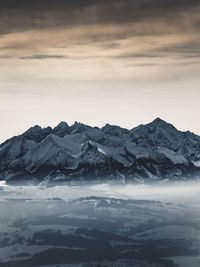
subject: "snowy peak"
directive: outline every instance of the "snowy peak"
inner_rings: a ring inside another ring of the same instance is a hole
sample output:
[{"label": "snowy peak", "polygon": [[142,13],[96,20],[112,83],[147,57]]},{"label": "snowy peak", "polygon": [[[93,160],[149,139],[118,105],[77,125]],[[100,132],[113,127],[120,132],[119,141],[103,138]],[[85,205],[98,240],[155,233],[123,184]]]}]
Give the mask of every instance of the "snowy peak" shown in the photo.
[{"label": "snowy peak", "polygon": [[71,127],[71,132],[72,134],[77,133],[82,133],[86,131],[91,128],[91,127],[82,123],[76,121]]},{"label": "snowy peak", "polygon": [[69,127],[67,123],[63,121],[61,121],[54,129],[54,130],[57,129],[62,130],[70,128]]},{"label": "snowy peak", "polygon": [[70,126],[65,122],[60,122],[53,130],[51,127],[43,128],[37,125],[29,129],[21,135],[12,138],[0,145],[0,175],[1,179],[5,179],[14,180],[18,177],[26,177],[26,179],[53,179],[57,179],[58,173],[65,179],[96,179],[110,178],[137,179],[180,179],[200,175],[200,137],[190,132],[183,132],[179,131],[172,125],[158,118],[153,121],[145,125],[141,125],[130,130],[108,124],[101,128],[93,127],[77,122]]},{"label": "snowy peak", "polygon": [[179,132],[173,125],[159,118],[157,118],[150,123],[150,124],[154,125],[154,126],[163,130],[165,130],[169,132],[177,132],[175,133]]},{"label": "snowy peak", "polygon": [[162,119],[158,117],[151,122],[151,123],[158,126],[163,127],[170,126],[171,128],[171,126],[175,127],[173,125],[168,123]]},{"label": "snowy peak", "polygon": [[43,128],[39,127],[41,126],[36,125],[35,126],[30,128],[23,134],[21,135],[23,136],[27,139],[30,140],[34,140],[32,141],[38,142],[42,141],[47,135],[51,133],[52,130],[51,127]]},{"label": "snowy peak", "polygon": [[149,123],[144,125],[143,124],[138,126],[139,127],[134,128],[131,130],[133,133],[137,131],[146,132],[150,134],[156,132],[156,131],[169,132],[173,132],[177,134],[180,133],[172,124],[168,123],[165,121],[159,118],[156,118],[156,119]]},{"label": "snowy peak", "polygon": [[131,130],[131,135],[132,139],[135,143],[140,144],[147,146],[161,146],[174,150],[178,150],[185,140],[184,139],[184,133],[180,131],[177,130],[173,125],[168,123],[164,121],[159,118],[158,118],[153,121],[152,122],[145,125],[141,125]]},{"label": "snowy peak", "polygon": [[52,132],[57,135],[61,137],[63,137],[70,132],[70,126],[65,122],[63,121],[61,122],[54,128]]},{"label": "snowy peak", "polygon": [[105,126],[100,129],[102,130],[104,134],[111,136],[117,136],[119,137],[123,135],[121,134],[128,134],[129,131],[126,129],[122,128],[118,126],[107,124]]}]

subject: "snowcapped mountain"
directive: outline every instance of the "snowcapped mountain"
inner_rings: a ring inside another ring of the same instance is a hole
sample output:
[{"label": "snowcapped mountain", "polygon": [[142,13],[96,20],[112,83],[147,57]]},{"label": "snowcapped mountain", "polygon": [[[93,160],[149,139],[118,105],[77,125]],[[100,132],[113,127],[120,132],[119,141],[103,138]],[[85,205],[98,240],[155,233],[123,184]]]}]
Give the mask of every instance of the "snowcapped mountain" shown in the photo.
[{"label": "snowcapped mountain", "polygon": [[130,130],[107,124],[103,128],[92,127],[76,122],[71,127],[65,122],[60,123],[54,128],[48,127],[43,129],[39,126],[34,126],[21,135],[12,138],[0,145],[0,178],[8,181],[25,180],[35,180],[39,181],[47,179],[56,180],[89,179],[126,179],[145,180],[168,179],[182,179],[198,177],[200,173],[200,137],[188,131],[184,132],[179,131],[172,125],[158,118],[148,124],[139,126]]}]

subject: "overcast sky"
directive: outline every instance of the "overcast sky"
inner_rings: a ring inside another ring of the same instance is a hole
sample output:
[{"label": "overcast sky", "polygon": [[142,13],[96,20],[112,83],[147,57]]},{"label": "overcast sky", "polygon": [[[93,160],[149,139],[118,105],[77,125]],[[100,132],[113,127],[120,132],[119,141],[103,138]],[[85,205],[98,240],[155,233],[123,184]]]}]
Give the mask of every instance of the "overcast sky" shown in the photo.
[{"label": "overcast sky", "polygon": [[180,130],[189,130],[200,134],[200,6],[199,0],[32,0],[0,0],[0,123],[1,127],[0,142],[14,135],[19,134],[28,128],[36,124],[43,126],[53,126],[64,120],[71,124],[75,121],[80,121],[91,125],[102,126],[106,123],[117,124],[130,129],[139,124],[148,122],[159,116],[173,124]]}]

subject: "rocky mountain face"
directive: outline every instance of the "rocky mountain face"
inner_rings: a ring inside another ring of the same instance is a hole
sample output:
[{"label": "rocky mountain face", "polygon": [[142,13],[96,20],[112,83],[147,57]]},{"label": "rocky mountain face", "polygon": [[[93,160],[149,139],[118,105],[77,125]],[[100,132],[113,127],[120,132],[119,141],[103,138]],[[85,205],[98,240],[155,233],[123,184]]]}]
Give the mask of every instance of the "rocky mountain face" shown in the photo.
[{"label": "rocky mountain face", "polygon": [[107,179],[138,180],[143,181],[147,180],[166,179],[182,179],[197,178],[200,173],[200,137],[188,131],[184,132],[179,131],[172,125],[158,118],[148,124],[139,126],[130,130],[107,124],[101,128],[93,127],[75,122],[71,127],[63,121],[54,128],[48,127],[43,129],[39,126],[34,126],[21,135],[12,138],[0,145],[0,176],[1,180],[11,181],[24,180],[29,181],[58,180]]}]

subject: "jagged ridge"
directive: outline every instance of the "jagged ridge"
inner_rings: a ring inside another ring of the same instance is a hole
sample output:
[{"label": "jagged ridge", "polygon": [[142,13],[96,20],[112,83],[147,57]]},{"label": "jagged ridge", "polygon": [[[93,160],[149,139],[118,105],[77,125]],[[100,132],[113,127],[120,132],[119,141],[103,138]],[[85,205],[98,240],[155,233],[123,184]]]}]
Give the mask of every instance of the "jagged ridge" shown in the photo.
[{"label": "jagged ridge", "polygon": [[130,130],[107,124],[101,128],[90,126],[76,122],[71,127],[65,122],[59,123],[53,130],[51,127],[43,128],[37,125],[31,128],[21,135],[12,138],[0,145],[0,178],[9,181],[13,181],[22,179],[29,180],[35,179],[40,181],[45,179],[60,180],[83,179],[102,179],[106,178],[119,179],[149,179],[184,179],[190,177],[198,177],[200,170],[200,137],[188,131],[184,132],[179,131],[172,125],[158,118],[148,124],[139,126]]}]

